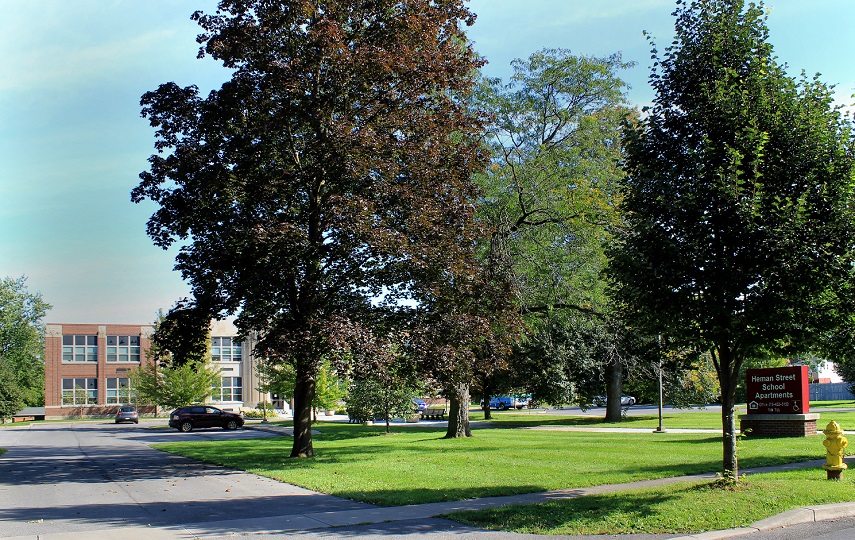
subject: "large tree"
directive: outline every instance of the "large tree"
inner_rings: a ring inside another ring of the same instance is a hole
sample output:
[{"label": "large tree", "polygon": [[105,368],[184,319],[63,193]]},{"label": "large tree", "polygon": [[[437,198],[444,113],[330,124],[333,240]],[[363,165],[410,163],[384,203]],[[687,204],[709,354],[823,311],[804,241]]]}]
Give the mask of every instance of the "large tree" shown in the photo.
[{"label": "large tree", "polygon": [[453,311],[453,289],[467,286],[475,228],[471,225],[476,189],[469,178],[484,162],[478,143],[479,123],[466,102],[479,63],[461,30],[475,19],[460,0],[374,0],[284,0],[222,0],[216,14],[194,14],[202,29],[200,55],[210,55],[233,71],[230,81],[203,98],[195,86],[182,88],[170,82],[142,96],[143,114],[157,130],[156,154],[131,197],[136,202],[149,198],[161,206],[148,222],[148,232],[156,244],[165,248],[177,241],[185,242],[175,266],[190,283],[197,303],[215,315],[234,314],[241,333],[258,332],[257,352],[273,361],[292,363],[296,372],[293,457],[313,455],[310,411],[321,358],[333,358],[355,336],[363,336],[396,311],[403,327],[414,321],[439,321],[439,316],[407,317],[417,312]]},{"label": "large tree", "polygon": [[[531,340],[516,348],[523,359],[536,349],[538,357],[527,364],[527,373],[536,376],[534,363],[552,363],[543,373],[559,372],[577,371],[565,364],[576,359],[559,353],[552,337],[566,334],[559,326],[579,331],[592,325],[608,326],[608,304],[602,272],[606,263],[605,248],[621,218],[616,210],[622,177],[620,146],[621,124],[630,113],[624,96],[626,86],[618,72],[630,66],[617,54],[605,57],[578,56],[561,49],[545,49],[512,63],[514,73],[507,83],[497,79],[486,79],[479,89],[479,105],[493,116],[487,127],[486,143],[491,151],[491,166],[476,178],[484,191],[477,217],[485,224],[487,239],[481,252],[483,265],[492,282],[505,283],[514,293],[518,315],[525,317]],[[496,363],[480,365],[481,390],[489,390],[489,370]],[[588,332],[587,336],[604,336],[609,332]],[[601,356],[600,363],[620,366]],[[555,397],[562,392],[549,391]]]},{"label": "large tree", "polygon": [[41,294],[28,291],[25,277],[15,278],[5,277],[0,280],[0,358],[4,359],[13,376],[12,382],[17,386],[21,398],[26,406],[40,406],[44,404],[44,325],[43,321],[46,311],[52,307],[43,300]]},{"label": "large tree", "polygon": [[851,280],[853,146],[850,125],[833,105],[830,89],[815,79],[791,78],[773,56],[763,7],[738,0],[677,1],[675,42],[661,55],[654,50],[655,65],[650,80],[657,94],[644,119],[626,132],[627,189],[624,207],[631,226],[612,265],[631,326],[650,335],[663,334],[675,348],[710,352],[722,391],[723,467],[726,475],[738,478],[734,408],[734,399],[742,363],[777,350],[804,350],[826,326],[836,324],[840,286]]}]

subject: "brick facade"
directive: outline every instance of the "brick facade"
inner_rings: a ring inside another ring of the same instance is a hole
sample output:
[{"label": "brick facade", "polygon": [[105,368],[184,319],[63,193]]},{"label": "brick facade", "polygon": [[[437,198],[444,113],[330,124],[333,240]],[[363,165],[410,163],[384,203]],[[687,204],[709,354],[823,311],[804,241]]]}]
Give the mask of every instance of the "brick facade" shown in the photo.
[{"label": "brick facade", "polygon": [[[146,353],[150,346],[150,337],[154,327],[147,325],[48,324],[46,329],[45,344],[45,419],[114,415],[119,404],[107,405],[107,378],[126,378],[130,370],[148,362]],[[83,405],[63,404],[62,391],[62,381],[69,378],[96,379],[97,395],[96,403]],[[121,362],[107,362],[107,336],[140,336],[140,362],[133,361]],[[95,336],[97,351],[97,361],[63,361],[63,336]]]},{"label": "brick facade", "polygon": [[817,422],[820,414],[750,414],[739,416],[741,433],[744,433],[749,430],[748,436],[772,437],[805,437],[817,434]]}]

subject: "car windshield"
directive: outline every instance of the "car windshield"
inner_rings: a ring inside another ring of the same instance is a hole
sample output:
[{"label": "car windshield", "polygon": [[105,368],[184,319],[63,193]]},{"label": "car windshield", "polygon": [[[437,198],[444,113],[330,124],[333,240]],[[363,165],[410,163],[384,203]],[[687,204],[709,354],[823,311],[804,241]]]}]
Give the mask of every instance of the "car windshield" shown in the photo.
[{"label": "car windshield", "polygon": [[135,410],[135,408],[131,407],[122,407],[121,410],[121,412],[134,412]]}]

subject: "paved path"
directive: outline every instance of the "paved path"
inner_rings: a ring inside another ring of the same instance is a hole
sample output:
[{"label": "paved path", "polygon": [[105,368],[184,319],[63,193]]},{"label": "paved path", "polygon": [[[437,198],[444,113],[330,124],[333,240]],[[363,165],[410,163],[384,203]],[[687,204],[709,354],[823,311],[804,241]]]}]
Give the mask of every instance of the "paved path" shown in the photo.
[{"label": "paved path", "polygon": [[[434,517],[455,511],[534,503],[715,478],[710,474],[510,496],[395,507],[377,507],[312,492],[249,474],[208,465],[147,449],[149,443],[161,440],[177,440],[189,437],[219,439],[236,436],[243,438],[289,434],[287,428],[253,425],[250,433],[214,430],[184,434],[146,430],[109,429],[104,424],[80,423],[57,429],[57,424],[0,430],[0,447],[11,448],[0,460],[0,538],[12,540],[118,540],[239,539],[270,540],[290,538],[297,534],[323,539],[344,538],[351,540],[398,536],[424,540],[443,540],[465,534],[477,540],[543,538],[475,529]],[[855,502],[792,511],[743,529],[684,536],[670,534],[576,537],[631,540],[698,539],[708,540],[754,534],[762,530],[855,514]],[[745,473],[820,466],[824,459],[806,463],[750,470]],[[68,448],[67,455],[57,459],[55,448]]]}]

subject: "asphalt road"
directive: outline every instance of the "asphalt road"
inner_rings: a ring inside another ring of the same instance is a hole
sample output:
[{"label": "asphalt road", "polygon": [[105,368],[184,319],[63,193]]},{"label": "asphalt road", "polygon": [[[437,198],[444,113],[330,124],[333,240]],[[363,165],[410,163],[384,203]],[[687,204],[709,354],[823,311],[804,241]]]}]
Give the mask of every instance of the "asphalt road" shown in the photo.
[{"label": "asphalt road", "polygon": [[[204,464],[151,449],[151,442],[266,437],[272,435],[259,431],[210,429],[183,434],[174,430],[148,429],[144,420],[140,425],[91,422],[39,424],[25,429],[12,428],[0,429],[0,447],[9,449],[0,459],[0,538],[8,537],[143,526],[155,527],[226,520],[301,514],[323,508],[333,511],[366,508],[370,506],[320,494],[246,473]],[[290,453],[290,443],[282,448],[284,458]]]}]

